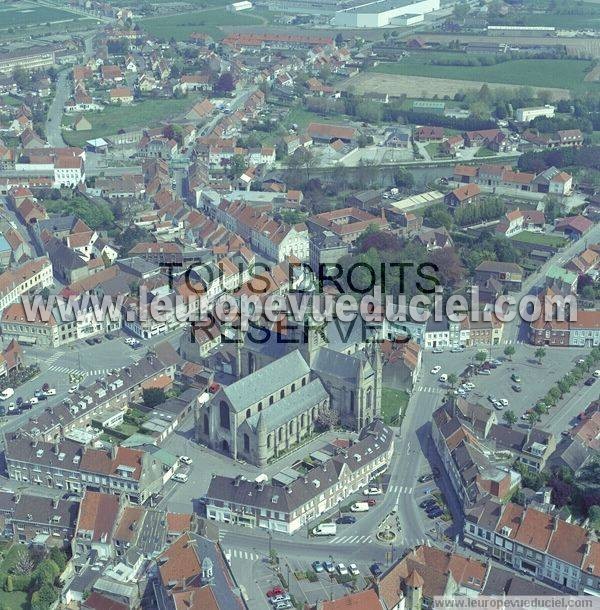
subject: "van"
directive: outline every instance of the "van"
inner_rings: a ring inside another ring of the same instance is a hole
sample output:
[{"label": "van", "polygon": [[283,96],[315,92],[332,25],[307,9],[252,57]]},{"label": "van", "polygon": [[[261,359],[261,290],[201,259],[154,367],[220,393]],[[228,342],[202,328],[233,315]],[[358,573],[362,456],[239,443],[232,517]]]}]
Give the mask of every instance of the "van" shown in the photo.
[{"label": "van", "polygon": [[351,506],[350,510],[353,512],[365,512],[369,510],[369,506],[368,502],[356,502]]},{"label": "van", "polygon": [[322,523],[313,529],[313,535],[318,536],[330,536],[328,535],[335,536],[337,533],[337,525],[334,523]]},{"label": "van", "polygon": [[0,395],[0,400],[6,400],[13,396],[15,392],[13,388],[7,388],[1,392]]},{"label": "van", "polygon": [[184,473],[175,473],[172,478],[173,480],[178,482],[185,483],[188,481],[188,475]]}]

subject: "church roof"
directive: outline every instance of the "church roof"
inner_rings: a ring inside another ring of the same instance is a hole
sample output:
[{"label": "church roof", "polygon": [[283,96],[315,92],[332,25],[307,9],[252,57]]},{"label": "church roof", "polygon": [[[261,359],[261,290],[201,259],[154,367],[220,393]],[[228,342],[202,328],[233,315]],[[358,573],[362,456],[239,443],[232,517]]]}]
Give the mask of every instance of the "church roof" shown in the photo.
[{"label": "church roof", "polygon": [[370,366],[366,360],[365,354],[361,351],[351,355],[346,354],[327,348],[321,348],[315,358],[312,368],[317,373],[321,373],[342,379],[352,380],[356,379],[360,366]]},{"label": "church roof", "polygon": [[261,412],[255,414],[247,420],[249,425],[254,429],[257,429],[259,418],[264,415],[263,420],[267,433],[275,430],[281,426],[288,424],[292,418],[305,412],[318,403],[327,399],[328,395],[320,380],[317,379],[300,388],[271,405]]},{"label": "church roof", "polygon": [[252,405],[284,388],[301,377],[310,373],[310,368],[298,350],[295,350],[286,355],[232,384],[222,389],[236,412],[240,412],[248,408]]}]

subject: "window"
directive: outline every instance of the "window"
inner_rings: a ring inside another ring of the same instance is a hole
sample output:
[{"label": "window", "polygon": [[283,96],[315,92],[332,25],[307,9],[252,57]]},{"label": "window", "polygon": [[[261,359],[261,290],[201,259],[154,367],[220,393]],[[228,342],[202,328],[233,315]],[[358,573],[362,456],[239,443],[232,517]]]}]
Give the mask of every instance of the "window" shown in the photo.
[{"label": "window", "polygon": [[229,410],[229,405],[224,401],[220,401],[220,427],[228,430],[230,429]]},{"label": "window", "polygon": [[245,452],[248,453],[250,452],[250,440],[248,434],[244,433],[243,437],[244,449]]},{"label": "window", "polygon": [[283,440],[283,435],[284,429],[282,426],[279,430],[278,434],[278,438],[279,442],[282,442]]},{"label": "window", "polygon": [[258,412],[261,412],[262,410],[262,402],[259,402],[258,405]]},{"label": "window", "polygon": [[271,437],[270,433],[267,437],[267,448],[270,449],[271,447]]},{"label": "window", "polygon": [[203,419],[203,430],[205,435],[209,435],[210,431],[209,426],[209,421],[208,414],[205,413]]},{"label": "window", "polygon": [[280,392],[280,399],[284,398],[285,392],[283,388]]},{"label": "window", "polygon": [[354,413],[355,405],[355,393],[356,392],[352,391],[350,393],[350,412],[353,413]]},{"label": "window", "polygon": [[251,409],[247,409],[246,412],[246,419],[249,419],[251,416]]},{"label": "window", "polygon": [[291,387],[291,391],[294,392],[295,390],[295,383],[292,383]]}]

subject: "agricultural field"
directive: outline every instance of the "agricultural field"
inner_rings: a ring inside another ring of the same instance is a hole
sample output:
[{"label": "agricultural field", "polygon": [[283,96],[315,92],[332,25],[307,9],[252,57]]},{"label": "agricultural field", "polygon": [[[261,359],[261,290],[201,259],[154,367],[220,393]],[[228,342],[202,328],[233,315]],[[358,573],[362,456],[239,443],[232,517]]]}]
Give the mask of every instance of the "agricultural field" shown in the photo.
[{"label": "agricultural field", "polygon": [[5,29],[15,27],[33,26],[42,24],[73,20],[79,16],[74,13],[61,9],[43,6],[31,5],[26,3],[22,3],[21,8],[0,8],[0,28]]},{"label": "agricultural field", "polygon": [[[562,87],[572,90],[583,87],[587,71],[591,68],[591,61],[571,59],[518,59],[487,66],[439,65],[434,64],[436,54],[421,53],[412,55],[396,63],[381,63],[373,68],[374,72],[386,74],[427,77],[441,79],[494,83],[518,86],[532,86],[546,88],[554,88],[559,82]],[[465,54],[451,54],[460,60],[468,60],[469,56]],[[439,59],[446,59],[451,55],[444,52]]]},{"label": "agricultural field", "polygon": [[140,25],[148,34],[165,39],[173,38],[179,41],[187,40],[193,32],[205,32],[217,40],[221,39],[224,35],[218,26],[234,26],[263,25],[267,19],[254,15],[250,12],[232,13],[219,9],[212,9],[200,11],[183,13],[175,15],[148,18],[140,21]]},{"label": "agricultural field", "polygon": [[[63,137],[70,146],[82,146],[88,140],[118,133],[122,129],[128,131],[139,129],[150,125],[155,126],[161,122],[176,118],[190,108],[198,98],[197,95],[179,99],[147,99],[136,103],[130,106],[107,106],[103,111],[83,113],[92,125],[92,129],[87,131],[77,131],[63,130]],[[69,122],[75,119],[71,116]]]},{"label": "agricultural field", "polygon": [[[412,76],[400,74],[389,74],[382,72],[362,73],[349,79],[343,84],[342,89],[360,95],[367,93],[387,93],[392,97],[400,97],[404,95],[410,98],[430,98],[436,95],[441,98],[447,96],[452,97],[458,93],[481,88],[486,81],[466,80],[461,80],[446,78],[436,78],[421,76]],[[553,99],[570,99],[570,90],[545,87],[533,87],[534,92],[547,91]],[[515,89],[514,85],[487,82],[490,89]]]}]

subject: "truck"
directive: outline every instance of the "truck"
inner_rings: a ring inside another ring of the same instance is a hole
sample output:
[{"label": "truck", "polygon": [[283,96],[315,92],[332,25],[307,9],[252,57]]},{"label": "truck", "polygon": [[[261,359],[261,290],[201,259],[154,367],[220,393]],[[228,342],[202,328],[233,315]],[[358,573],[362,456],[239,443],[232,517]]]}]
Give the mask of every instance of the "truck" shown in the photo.
[{"label": "truck", "polygon": [[368,502],[356,502],[351,506],[350,510],[353,512],[365,512],[369,510],[369,506]]},{"label": "truck", "polygon": [[316,536],[335,536],[337,532],[337,525],[334,523],[322,523],[314,528],[312,533]]}]

